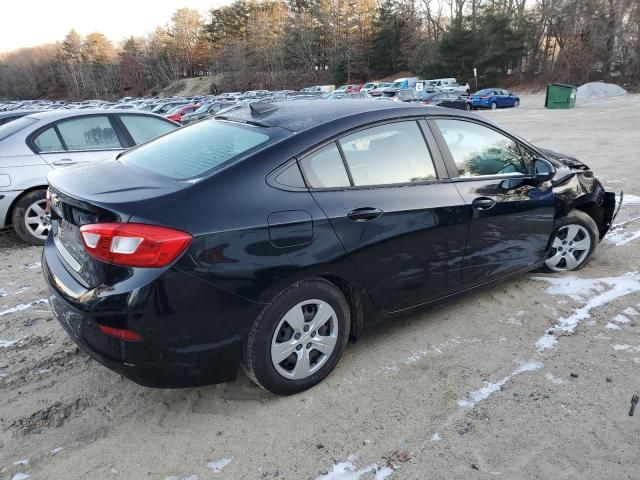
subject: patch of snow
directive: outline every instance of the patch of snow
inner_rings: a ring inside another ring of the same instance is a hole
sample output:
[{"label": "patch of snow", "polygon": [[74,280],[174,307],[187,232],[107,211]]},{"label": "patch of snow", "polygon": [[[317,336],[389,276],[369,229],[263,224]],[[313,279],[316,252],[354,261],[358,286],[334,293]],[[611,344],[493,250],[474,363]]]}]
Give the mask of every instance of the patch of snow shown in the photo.
[{"label": "patch of snow", "polygon": [[332,470],[325,474],[318,476],[316,480],[359,480],[364,476],[368,474],[373,474],[375,480],[383,480],[390,477],[394,473],[394,469],[387,466],[381,467],[376,464],[371,464],[359,470],[354,463],[351,455],[347,461],[338,463],[333,466]]},{"label": "patch of snow", "polygon": [[577,97],[580,98],[609,97],[619,96],[627,94],[627,91],[619,85],[602,82],[588,82],[577,88]]},{"label": "patch of snow", "polygon": [[26,459],[22,459],[17,461],[12,464],[14,465],[27,465],[29,463],[29,459],[27,457]]},{"label": "patch of snow", "polygon": [[[585,304],[566,317],[561,317],[552,328],[553,332],[560,332],[573,333],[581,321],[590,318],[591,310],[604,305],[628,294],[640,291],[640,274],[636,272],[629,272],[617,277],[606,277],[591,279],[586,279],[570,276],[556,278],[552,277],[533,277],[534,280],[543,281],[550,283],[550,287],[546,289],[546,293],[553,295],[563,295]],[[555,337],[555,335],[547,333],[536,342],[536,347],[539,353],[554,346],[558,341],[554,342],[547,337]]]},{"label": "patch of snow", "polygon": [[640,364],[640,357],[634,357],[633,360],[634,363],[639,364]]},{"label": "patch of snow", "polygon": [[198,476],[194,474],[195,475],[184,476],[180,477],[176,476],[171,476],[166,478],[165,480],[198,480]]},{"label": "patch of snow", "polygon": [[53,455],[57,454],[58,453],[63,450],[64,447],[59,447],[52,449],[50,453]]},{"label": "patch of snow", "polygon": [[410,355],[405,361],[406,365],[411,365],[415,364],[426,356],[428,352],[426,351],[418,351],[420,352],[415,352]]},{"label": "patch of snow", "polygon": [[8,314],[14,313],[25,310],[39,304],[48,304],[48,299],[40,299],[36,301],[26,304],[20,304],[14,307],[1,311],[0,312],[0,317]]},{"label": "patch of snow", "polygon": [[567,383],[567,381],[560,378],[556,377],[551,373],[547,373],[546,375],[545,373],[545,378],[547,378],[551,383],[556,384],[558,385]]},{"label": "patch of snow", "polygon": [[481,401],[486,399],[494,393],[502,388],[513,377],[522,373],[539,369],[544,365],[540,362],[535,361],[531,361],[521,365],[511,373],[496,382],[485,382],[485,386],[477,390],[468,393],[465,399],[458,400],[457,404],[461,407],[472,407]]},{"label": "patch of snow", "polygon": [[10,479],[13,480],[25,480],[29,478],[30,476],[31,475],[22,472],[18,472]]},{"label": "patch of snow", "polygon": [[15,344],[16,343],[20,341],[18,340],[1,340],[0,338],[0,348],[8,348]]},{"label": "patch of snow", "polygon": [[[628,194],[625,193],[623,196],[623,204],[630,205],[640,205],[640,196],[636,195]],[[617,197],[617,203],[619,203],[619,194]]]},{"label": "patch of snow", "polygon": [[41,268],[41,262],[37,261],[26,265],[25,268],[30,269],[36,269]]},{"label": "patch of snow", "polygon": [[605,237],[606,241],[616,246],[623,246],[639,238],[640,238],[640,230],[632,232],[628,232],[623,229],[619,227],[620,228],[612,228],[610,232],[609,231]]},{"label": "patch of snow", "polygon": [[605,328],[613,330],[621,330],[621,327],[618,325],[614,323],[610,322],[608,322],[605,327]]},{"label": "patch of snow", "polygon": [[442,439],[441,435],[437,432],[433,434],[431,438],[431,442],[438,442],[442,440]]},{"label": "patch of snow", "polygon": [[623,324],[630,323],[630,320],[625,316],[621,314],[617,314],[612,320],[614,322]]},{"label": "patch of snow", "polygon": [[640,314],[639,312],[632,307],[629,307],[624,310],[623,311],[624,314],[632,316],[636,316]]},{"label": "patch of snow", "polygon": [[640,352],[640,345],[638,346],[633,346],[626,344],[618,344],[613,346],[613,349],[617,351],[625,351],[636,352]]},{"label": "patch of snow", "polygon": [[232,458],[223,458],[209,463],[205,466],[213,471],[213,473],[219,473],[228,465],[232,462]]},{"label": "patch of snow", "polygon": [[1,288],[0,289],[0,298],[3,297],[7,296],[8,294],[6,290],[7,289]]},{"label": "patch of snow", "polygon": [[547,349],[554,348],[558,341],[556,337],[552,334],[547,333],[538,339],[535,345],[536,351],[540,353]]}]

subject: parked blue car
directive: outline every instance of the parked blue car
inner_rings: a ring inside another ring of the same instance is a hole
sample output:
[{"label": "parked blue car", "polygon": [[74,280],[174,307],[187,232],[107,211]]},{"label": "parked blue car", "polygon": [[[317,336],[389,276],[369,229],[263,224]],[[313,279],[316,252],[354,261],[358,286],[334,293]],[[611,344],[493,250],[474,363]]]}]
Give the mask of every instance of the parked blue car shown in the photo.
[{"label": "parked blue car", "polygon": [[520,103],[520,100],[518,96],[503,89],[493,88],[483,89],[470,96],[471,104],[473,109],[485,108],[493,110],[497,108],[510,107],[518,107]]}]

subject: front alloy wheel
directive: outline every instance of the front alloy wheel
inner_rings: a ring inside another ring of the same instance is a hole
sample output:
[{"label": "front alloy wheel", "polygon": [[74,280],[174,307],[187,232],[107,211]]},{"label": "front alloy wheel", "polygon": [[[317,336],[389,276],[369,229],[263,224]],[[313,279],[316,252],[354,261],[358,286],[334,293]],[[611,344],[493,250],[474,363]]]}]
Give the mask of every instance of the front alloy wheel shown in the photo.
[{"label": "front alloy wheel", "polygon": [[591,216],[579,210],[572,210],[567,216],[557,219],[555,231],[552,238],[550,251],[545,263],[546,270],[553,272],[566,272],[580,269],[585,266],[595,251],[599,238],[599,232],[596,224]]},{"label": "front alloy wheel", "polygon": [[589,254],[591,249],[591,240],[589,233],[585,227],[575,224],[571,224],[562,227],[558,230],[552,244],[551,252],[545,263],[548,268],[554,271],[571,271],[576,269],[585,261]]}]

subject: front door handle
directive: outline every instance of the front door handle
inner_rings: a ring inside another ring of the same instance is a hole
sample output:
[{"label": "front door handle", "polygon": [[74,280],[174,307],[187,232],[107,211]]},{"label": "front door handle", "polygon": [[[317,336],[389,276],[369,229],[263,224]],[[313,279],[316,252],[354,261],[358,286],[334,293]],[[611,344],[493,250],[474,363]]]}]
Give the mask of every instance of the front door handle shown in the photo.
[{"label": "front door handle", "polygon": [[347,217],[352,220],[357,222],[361,222],[373,220],[377,218],[383,214],[383,211],[377,208],[369,207],[365,207],[352,210],[347,214]]},{"label": "front door handle", "polygon": [[492,199],[488,197],[478,197],[472,201],[472,207],[478,210],[486,210],[490,209],[494,206],[496,202]]},{"label": "front door handle", "polygon": [[65,159],[59,159],[52,161],[53,165],[58,166],[66,166],[75,164],[77,162],[73,160],[68,158],[63,158]]}]

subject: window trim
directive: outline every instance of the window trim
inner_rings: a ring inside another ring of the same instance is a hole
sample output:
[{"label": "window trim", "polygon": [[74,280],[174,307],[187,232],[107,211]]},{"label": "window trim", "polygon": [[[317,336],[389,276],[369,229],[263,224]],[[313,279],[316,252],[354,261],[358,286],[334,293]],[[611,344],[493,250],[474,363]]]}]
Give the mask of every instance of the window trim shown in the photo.
[{"label": "window trim", "polygon": [[[395,187],[401,187],[449,183],[450,179],[441,177],[440,174],[445,171],[443,163],[439,166],[442,161],[439,150],[430,144],[430,140],[431,136],[426,133],[422,122],[424,122],[424,115],[420,115],[413,117],[403,117],[383,120],[356,127],[331,137],[307,150],[303,153],[296,156],[300,170],[303,176],[306,185],[309,191],[316,192],[353,190],[366,190]],[[372,128],[400,122],[412,122],[416,123],[430,155],[436,177],[435,179],[418,182],[412,182],[394,183],[371,185],[354,185],[348,165],[339,140],[352,134]],[[311,186],[301,163],[305,158],[312,155],[321,149],[331,144],[335,143],[340,154],[351,185],[349,186],[320,188]]]},{"label": "window trim", "polygon": [[[435,120],[455,120],[475,124],[489,129],[506,137],[515,142],[521,155],[523,164],[526,166],[522,152],[523,145],[521,140],[508,133],[501,130],[490,124],[470,118],[442,115],[427,118],[427,123],[442,154],[450,179],[455,182],[467,182],[476,180],[499,179],[528,178],[533,178],[533,174],[516,172],[501,174],[487,175],[464,177],[459,176],[455,161]],[[526,146],[529,150],[543,158],[545,158],[533,148]]]}]

